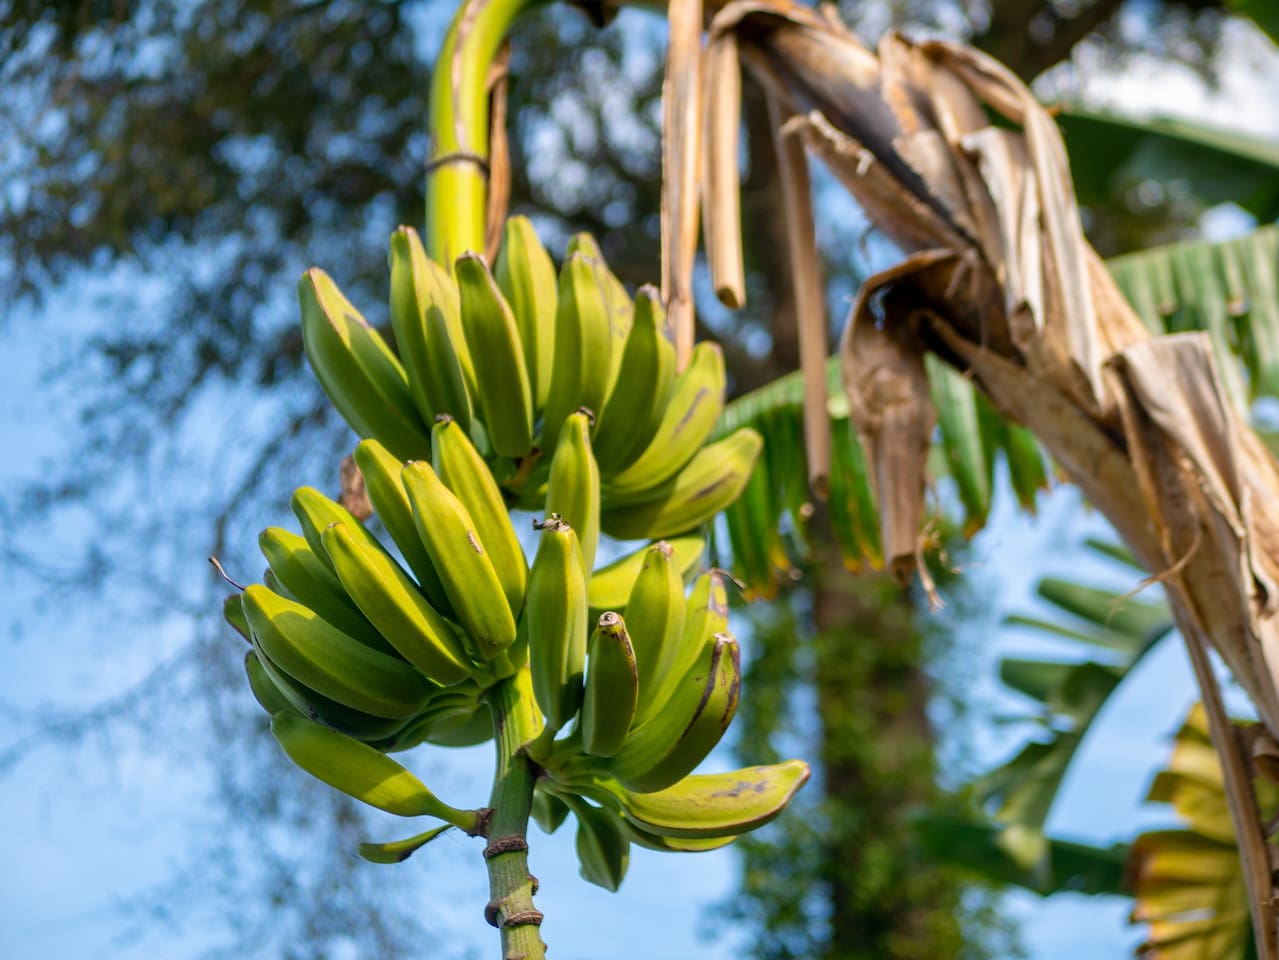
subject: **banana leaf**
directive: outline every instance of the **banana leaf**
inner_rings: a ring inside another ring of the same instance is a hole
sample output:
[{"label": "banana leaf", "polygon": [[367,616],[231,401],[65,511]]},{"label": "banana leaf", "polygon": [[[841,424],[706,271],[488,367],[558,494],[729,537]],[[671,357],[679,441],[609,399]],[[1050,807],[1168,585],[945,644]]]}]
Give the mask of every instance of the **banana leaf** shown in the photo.
[{"label": "banana leaf", "polygon": [[[1241,410],[1260,397],[1279,397],[1279,227],[1269,226],[1225,242],[1176,244],[1117,258],[1108,263],[1121,288],[1153,333],[1206,329],[1213,336],[1224,381]],[[756,557],[746,579],[752,592],[768,597],[790,578],[807,551],[803,532],[813,508],[806,484],[807,468],[802,429],[802,381],[796,372],[729,402],[716,429],[717,437],[750,425],[764,435],[769,488],[753,491],[752,521],[738,516],[728,537],[730,548]],[[1037,493],[1049,486],[1048,464],[1036,440],[1022,427],[1003,420],[961,376],[940,364],[929,364],[934,400],[939,409],[935,481],[947,475],[954,483],[966,533],[979,531],[1002,484],[995,482],[1001,460],[1007,472],[1007,484],[1023,508],[1033,509]],[[827,364],[833,437],[831,490],[827,513],[846,565],[853,571],[882,565],[875,502],[856,430],[851,427],[836,358]],[[772,523],[784,534],[780,537],[755,530],[752,524]],[[757,558],[762,548],[772,558],[767,564]]]},{"label": "banana leaf", "polygon": [[1182,187],[1206,205],[1234,202],[1262,222],[1279,218],[1279,144],[1269,140],[1186,120],[1167,118],[1130,119],[1119,115],[1067,106],[1056,115],[1067,149],[1079,203],[1091,206],[1111,202],[1118,190],[1147,181]]},{"label": "banana leaf", "polygon": [[[1038,585],[1038,594],[1058,612],[1051,620],[1013,614],[1006,623],[1049,633],[1091,646],[1100,658],[1077,661],[1006,657],[1000,664],[1000,680],[1035,704],[1036,736],[1002,765],[982,777],[975,786],[979,798],[995,808],[994,819],[1006,828],[1000,839],[1008,854],[1028,869],[1046,870],[1047,841],[1042,830],[1070,764],[1104,704],[1154,646],[1173,630],[1172,616],[1164,604],[1127,598],[1113,591],[1055,578],[1044,578]],[[1105,545],[1097,551],[1111,555],[1115,549]]]},{"label": "banana leaf", "polygon": [[[1146,800],[1170,805],[1184,825],[1181,829],[1151,831],[1138,836],[1132,847],[1130,871],[1135,899],[1132,920],[1148,925],[1147,938],[1138,951],[1170,960],[1239,960],[1252,955],[1253,941],[1246,889],[1220,766],[1209,737],[1203,705],[1195,704],[1176,736],[1168,767],[1155,776]],[[1257,797],[1264,818],[1272,815],[1279,804],[1279,787],[1269,781],[1256,781]]]}]

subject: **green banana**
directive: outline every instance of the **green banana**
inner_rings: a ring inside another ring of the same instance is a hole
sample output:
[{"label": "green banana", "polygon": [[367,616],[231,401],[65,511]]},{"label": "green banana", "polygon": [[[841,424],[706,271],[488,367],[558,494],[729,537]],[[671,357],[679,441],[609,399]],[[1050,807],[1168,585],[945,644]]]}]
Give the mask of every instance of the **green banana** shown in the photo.
[{"label": "green banana", "polygon": [[[571,238],[565,256],[580,255],[589,264],[603,292],[611,342],[610,361],[605,397],[617,379],[625,343],[632,325],[633,315],[633,304],[624,286],[608,266],[598,243],[590,233],[582,232]],[[590,408],[597,413],[599,408]]]},{"label": "green banana", "polygon": [[545,523],[530,575],[524,617],[529,647],[529,660],[534,694],[550,729],[559,731],[577,713],[582,701],[587,639],[587,616],[586,579],[576,535],[567,523],[553,517]]},{"label": "green banana", "polygon": [[669,651],[678,643],[683,629],[685,614],[684,584],[673,549],[668,543],[660,542],[647,548],[643,565],[634,583],[626,607],[626,625],[637,665],[639,690],[636,713],[636,722],[641,724],[651,711],[655,693],[659,688],[659,668],[670,655]]},{"label": "green banana", "polygon": [[596,806],[577,795],[566,794],[565,799],[577,819],[578,826],[575,843],[582,878],[613,893],[619,888],[628,868],[630,842],[621,825],[619,816],[612,811]]},{"label": "green banana", "polygon": [[377,437],[400,458],[425,455],[429,448],[428,432],[418,413],[402,366],[379,334],[367,323],[324,271],[312,267],[299,282],[303,344],[316,377],[339,412],[360,437]]},{"label": "green banana", "polygon": [[583,569],[588,572],[592,570],[599,539],[600,523],[600,472],[592,452],[590,434],[590,416],[579,410],[566,419],[552,458],[546,498],[546,515],[559,514],[576,532],[583,559]]},{"label": "green banana", "polygon": [[396,841],[382,842],[364,842],[359,845],[358,852],[362,858],[372,863],[389,864],[402,862],[428,843],[452,828],[453,824],[445,824],[411,837]]},{"label": "green banana", "polygon": [[538,237],[532,223],[524,216],[515,216],[506,221],[502,245],[493,270],[499,288],[512,309],[519,332],[535,408],[539,410],[545,406],[552,374],[557,294],[557,282],[554,264]]},{"label": "green banana", "polygon": [[504,590],[466,506],[440,479],[428,462],[414,461],[404,467],[401,477],[411,505],[418,534],[439,574],[446,594],[459,621],[465,629],[478,658],[487,663],[502,658],[516,638],[516,624]]},{"label": "green banana", "polygon": [[391,281],[390,296],[390,315],[398,349],[407,369],[410,391],[423,422],[429,424],[438,414],[449,414],[469,430],[471,415],[468,381],[472,379],[472,364],[463,333],[457,286],[446,270],[428,257],[415,230],[402,226],[392,236],[390,246]]},{"label": "green banana", "polygon": [[397,459],[378,441],[370,439],[361,442],[356,448],[353,456],[364,480],[366,491],[378,518],[397,547],[427,598],[437,611],[454,620],[452,608],[439,576],[424,545],[416,532],[411,505],[401,479],[404,462]]},{"label": "green banana", "polygon": [[528,571],[524,553],[511,521],[501,492],[487,464],[461,426],[447,417],[440,417],[432,428],[432,464],[437,475],[466,508],[475,525],[476,534],[485,548],[502,587],[513,615],[517,616],[523,605]]},{"label": "green banana", "polygon": [[573,253],[565,260],[559,276],[555,334],[555,360],[543,415],[540,445],[545,456],[554,451],[565,419],[578,408],[584,407],[594,414],[602,410],[609,383],[612,342],[606,295],[589,262],[579,253]]},{"label": "green banana", "polygon": [[300,713],[298,709],[281,691],[268,674],[255,650],[251,649],[246,652],[244,663],[252,695],[266,713],[272,715],[282,711]]},{"label": "green banana", "polygon": [[651,443],[662,421],[674,382],[676,357],[673,334],[666,322],[658,291],[654,287],[644,285],[636,294],[633,323],[622,348],[618,374],[593,428],[592,435],[597,459],[603,472],[611,475],[628,467]]},{"label": "green banana", "polygon": [[279,587],[264,577],[269,588],[308,607],[325,620],[343,632],[382,652],[395,653],[394,649],[355,604],[334,574],[327,557],[320,559],[304,537],[279,527],[268,527],[259,534],[259,546]]},{"label": "green banana", "polygon": [[720,740],[730,724],[738,703],[741,675],[739,646],[731,634],[718,633],[702,650],[692,670],[683,676],[665,680],[676,685],[662,710],[639,723],[628,736],[620,751],[608,762],[607,769],[623,785],[635,791],[648,792],[666,789],[690,773]]},{"label": "green banana", "polygon": [[322,695],[291,677],[270,660],[260,645],[255,640],[253,648],[260,670],[259,682],[264,677],[293,708],[299,714],[366,742],[379,742],[401,736],[405,728],[414,721],[407,718],[390,718],[376,717],[344,705]]},{"label": "green banana", "polygon": [[446,747],[468,747],[485,742],[493,737],[492,717],[487,705],[478,702],[470,712],[461,711],[450,717],[442,718],[430,730],[424,740],[434,745]]},{"label": "green banana", "polygon": [[[662,538],[687,531],[705,523],[736,500],[748,482],[762,447],[762,437],[751,428],[741,428],[722,440],[709,445],[698,452],[676,477],[652,493],[652,499],[615,507],[606,506],[601,512],[601,530],[613,537],[630,540]],[[609,495],[604,493],[605,504],[609,503]]]},{"label": "green banana", "polygon": [[610,502],[619,503],[629,496],[644,500],[644,495],[673,477],[691,460],[711,434],[723,408],[726,380],[722,350],[713,342],[703,341],[694,348],[689,364],[676,378],[659,424],[648,445],[630,465],[608,477],[605,484],[605,496]]},{"label": "green banana", "polygon": [[[656,675],[660,677],[683,677],[692,669],[704,645],[716,634],[728,631],[728,595],[723,575],[718,570],[711,570],[697,579],[686,601],[684,624],[678,642],[665,647]],[[673,688],[669,685],[665,685],[648,701],[646,715],[662,710]]]},{"label": "green banana", "polygon": [[328,698],[353,709],[385,719],[407,718],[421,709],[434,686],[405,661],[372,649],[332,626],[308,608],[277,595],[257,584],[247,587],[242,596],[242,603],[256,643],[273,663],[290,676]]},{"label": "green banana", "polygon": [[287,754],[298,766],[327,784],[371,806],[404,817],[433,816],[473,832],[479,819],[476,812],[459,810],[442,802],[419,780],[400,764],[366,744],[307,719],[282,713],[272,718],[272,732]]},{"label": "green banana", "polygon": [[589,640],[584,696],[579,719],[582,748],[588,754],[604,757],[612,756],[621,748],[634,716],[639,694],[639,677],[635,653],[622,617],[612,611],[602,614]]},{"label": "green banana", "polygon": [[702,852],[721,848],[730,844],[737,838],[733,834],[720,837],[686,838],[666,837],[641,829],[629,820],[623,817],[619,821],[624,835],[635,845],[662,852]]},{"label": "green banana", "polygon": [[[623,612],[636,578],[643,564],[647,549],[646,545],[593,572],[588,585],[588,599],[595,616],[607,610]],[[682,575],[686,579],[701,566],[705,555],[706,539],[700,533],[672,538],[668,540],[675,553]]]},{"label": "green banana", "polygon": [[751,767],[725,773],[687,776],[672,787],[654,792],[638,793],[620,788],[616,783],[603,782],[603,787],[616,797],[627,820],[639,830],[667,838],[707,839],[737,836],[763,825],[779,814],[811,775],[807,765],[798,759],[777,764]]},{"label": "green banana", "polygon": [[464,332],[475,372],[478,408],[493,449],[498,455],[517,459],[529,453],[533,444],[533,399],[518,328],[510,307],[502,295],[482,258],[477,254],[465,253],[455,263],[455,275],[459,290]]},{"label": "green banana", "polygon": [[244,616],[239,593],[233,593],[226,596],[223,603],[223,615],[226,622],[243,638],[251,643],[251,634],[247,620]]},{"label": "green banana", "polygon": [[473,665],[454,626],[432,607],[403,569],[385,551],[369,549],[344,523],[338,522],[325,529],[322,535],[323,545],[343,588],[397,652],[429,679],[443,686],[456,684],[472,676]]}]

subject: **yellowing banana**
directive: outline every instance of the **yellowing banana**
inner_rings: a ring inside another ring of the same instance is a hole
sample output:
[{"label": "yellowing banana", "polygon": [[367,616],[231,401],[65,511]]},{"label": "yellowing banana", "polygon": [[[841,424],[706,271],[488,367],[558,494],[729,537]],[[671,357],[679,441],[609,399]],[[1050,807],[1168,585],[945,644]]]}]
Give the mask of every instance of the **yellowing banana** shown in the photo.
[{"label": "yellowing banana", "polygon": [[589,640],[584,697],[579,720],[582,748],[585,753],[602,757],[611,757],[621,748],[634,716],[639,694],[639,675],[634,651],[623,619],[613,611],[602,614]]},{"label": "yellowing banana", "polygon": [[671,481],[649,494],[652,499],[615,507],[607,506],[611,501],[606,492],[601,516],[601,530],[614,538],[630,540],[662,538],[693,529],[710,520],[738,497],[748,481],[762,448],[762,437],[751,428],[742,428],[725,438],[702,449]]},{"label": "yellowing banana", "polygon": [[544,526],[530,575],[523,619],[529,643],[529,664],[534,694],[550,729],[560,730],[574,717],[582,701],[587,639],[587,616],[586,579],[576,535],[568,524],[551,517]]},{"label": "yellowing banana", "polygon": [[[567,256],[579,255],[590,266],[603,293],[611,343],[610,358],[605,397],[617,379],[624,346],[632,324],[633,306],[624,286],[608,266],[598,243],[591,234],[583,232],[575,235],[568,244]],[[592,407],[593,412],[599,412],[597,408]]]},{"label": "yellowing banana", "polygon": [[415,526],[437,572],[453,609],[479,656],[487,662],[501,657],[516,639],[516,625],[504,589],[477,531],[476,524],[463,503],[439,478],[429,463],[416,461],[405,465],[401,477],[413,511]]},{"label": "yellowing banana", "polygon": [[545,405],[552,375],[557,294],[557,282],[555,268],[549,255],[541,243],[532,224],[526,217],[518,216],[507,219],[502,243],[494,270],[494,275],[499,288],[511,307],[518,329],[535,406],[539,410]]},{"label": "yellowing banana", "polygon": [[377,440],[364,440],[355,448],[354,458],[363,478],[367,494],[376,514],[403,557],[432,606],[442,614],[453,619],[452,608],[429,554],[417,533],[411,505],[401,479],[404,463],[396,458]]},{"label": "yellowing banana", "polygon": [[663,837],[700,839],[736,836],[762,826],[782,811],[811,774],[806,763],[793,760],[773,765],[750,767],[726,773],[687,776],[674,786],[657,792],[636,793],[606,782],[605,787],[617,797],[625,817],[638,829]]},{"label": "yellowing banana", "polygon": [[415,230],[402,226],[392,236],[390,247],[391,280],[390,295],[390,315],[397,346],[407,371],[410,390],[422,421],[429,425],[437,415],[448,414],[469,430],[471,406],[466,383],[473,378],[471,361],[463,333],[457,286],[444,268],[429,259]]},{"label": "yellowing banana", "polygon": [[412,398],[404,369],[378,333],[364,319],[324,271],[312,267],[299,282],[303,344],[315,375],[339,412],[361,437],[376,437],[401,459],[425,455],[429,449],[428,434]]},{"label": "yellowing banana", "polygon": [[323,545],[343,588],[397,652],[429,679],[443,686],[459,683],[471,676],[473,666],[462,639],[452,624],[434,609],[399,565],[383,551],[370,549],[343,523],[335,523],[323,531]]},{"label": "yellowing banana", "polygon": [[740,690],[740,652],[736,641],[730,634],[720,633],[705,645],[693,670],[672,682],[677,684],[662,710],[637,725],[619,751],[608,763],[607,768],[617,780],[630,789],[643,792],[662,790],[679,781],[694,769],[720,740],[735,714]]},{"label": "yellowing banana", "polygon": [[600,530],[600,473],[591,448],[589,415],[580,411],[572,414],[566,419],[553,455],[547,489],[546,515],[557,514],[575,530],[583,559],[583,568],[589,572],[593,568]]},{"label": "yellowing banana", "polygon": [[[657,676],[662,678],[683,677],[692,669],[704,645],[717,634],[728,632],[728,596],[723,576],[717,571],[712,570],[698,578],[686,602],[684,625],[679,641],[664,648],[662,660],[657,669]],[[649,714],[662,710],[673,688],[671,684],[660,684],[647,705]]]},{"label": "yellowing banana", "polygon": [[502,587],[513,616],[517,616],[523,605],[528,569],[522,547],[511,523],[502,494],[488,466],[460,425],[446,417],[440,417],[432,428],[433,453],[432,462],[437,475],[466,508],[475,525],[477,536],[485,548]]},{"label": "yellowing banana", "polygon": [[676,357],[673,334],[666,321],[658,291],[649,285],[638,290],[635,302],[633,323],[620,351],[620,366],[609,396],[597,417],[592,433],[596,456],[602,470],[611,475],[629,466],[651,443],[662,421],[674,382]]},{"label": "yellowing banana", "polygon": [[[608,609],[623,613],[636,578],[642,567],[648,546],[646,545],[593,572],[588,585],[588,594],[590,605],[596,616]],[[693,534],[669,539],[683,577],[688,580],[694,571],[700,567],[704,559],[706,540],[701,534]]]},{"label": "yellowing banana", "polygon": [[464,332],[475,374],[478,408],[493,449],[501,456],[520,459],[532,449],[534,409],[533,399],[518,328],[510,307],[502,295],[482,258],[476,254],[466,253],[454,265],[459,290]]},{"label": "yellowing banana", "polygon": [[376,627],[364,616],[335,576],[327,558],[317,557],[304,537],[278,527],[268,527],[259,534],[259,546],[285,595],[308,607],[329,623],[351,636],[385,652],[394,652]]},{"label": "yellowing banana", "polygon": [[410,717],[423,706],[432,690],[432,684],[405,661],[374,650],[327,623],[310,609],[279,596],[260,585],[250,585],[242,595],[242,604],[256,644],[282,671],[334,701],[376,717],[394,719]]},{"label": "yellowing banana", "polygon": [[624,498],[643,494],[658,487],[674,476],[690,461],[710,435],[723,408],[726,381],[722,351],[716,344],[703,340],[694,350],[688,366],[675,379],[670,398],[650,443],[630,465],[608,477],[605,486],[606,499],[613,503],[624,503]]},{"label": "yellowing banana", "polygon": [[300,767],[320,780],[369,805],[400,816],[434,816],[473,832],[478,818],[474,811],[462,811],[445,804],[403,766],[369,746],[307,719],[281,713],[272,719],[272,732],[290,758]]},{"label": "yellowing banana", "polygon": [[582,406],[594,413],[601,411],[609,386],[612,339],[605,293],[590,264],[579,252],[567,258],[560,270],[555,331],[555,359],[543,418],[540,444],[545,456],[554,451],[565,418]]},{"label": "yellowing banana", "polygon": [[655,692],[658,688],[658,669],[669,655],[667,651],[677,643],[683,629],[685,610],[684,586],[680,570],[672,548],[668,543],[660,542],[646,549],[643,565],[634,583],[626,607],[627,630],[633,647],[638,670],[639,690],[636,713],[636,723],[642,723],[651,711]]}]

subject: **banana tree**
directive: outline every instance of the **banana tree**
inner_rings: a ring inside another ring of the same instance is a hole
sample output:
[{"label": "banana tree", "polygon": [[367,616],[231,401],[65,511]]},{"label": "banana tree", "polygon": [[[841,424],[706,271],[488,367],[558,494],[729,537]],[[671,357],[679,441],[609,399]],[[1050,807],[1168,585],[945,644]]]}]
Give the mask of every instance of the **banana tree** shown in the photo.
[{"label": "banana tree", "polygon": [[[917,573],[931,593],[920,534],[931,438],[940,418],[948,459],[976,528],[989,499],[992,452],[1005,450],[1025,500],[1046,480],[1037,440],[1165,584],[1201,684],[1235,826],[1261,957],[1279,956],[1265,905],[1274,893],[1251,779],[1224,714],[1206,650],[1217,649],[1256,704],[1268,736],[1279,735],[1279,702],[1269,658],[1276,635],[1269,604],[1279,572],[1279,471],[1213,369],[1211,335],[1152,338],[1083,237],[1058,129],[1021,83],[999,64],[960,44],[888,36],[872,55],[832,16],[776,2],[671,3],[664,107],[661,287],[644,301],[668,318],[675,372],[703,384],[693,333],[691,278],[702,198],[713,287],[729,306],[743,303],[736,161],[738,75],[744,64],[768,90],[782,178],[802,363],[804,474],[775,459],[748,482],[760,437],[742,429],[693,457],[712,429],[697,401],[660,391],[649,446],[604,475],[586,468],[572,438],[591,435],[590,413],[606,423],[639,312],[583,239],[560,272],[554,362],[542,394],[546,342],[528,317],[546,314],[543,255],[526,259],[524,274],[486,269],[511,248],[501,241],[509,174],[504,139],[504,40],[526,1],[470,0],[458,12],[439,58],[432,93],[426,246],[408,249],[400,289],[425,340],[450,345],[454,360],[437,379],[434,347],[408,376],[322,273],[303,281],[304,340],[322,384],[356,431],[383,443],[393,462],[430,454],[433,466],[407,466],[375,512],[406,555],[424,549],[430,564],[407,583],[357,531],[358,519],[312,499],[297,510],[312,557],[297,587],[343,594],[428,684],[336,640],[273,566],[281,591],[250,587],[241,604],[262,698],[284,747],[302,767],[385,810],[431,815],[488,840],[493,921],[507,954],[542,955],[524,834],[531,813],[552,827],[574,812],[584,873],[609,887],[619,883],[629,841],[675,850],[704,849],[775,816],[807,775],[800,764],[738,774],[733,788],[686,776],[731,718],[737,683],[730,641],[712,630],[699,676],[706,686],[682,732],[664,721],[655,670],[675,654],[630,652],[634,691],[618,680],[593,694],[582,676],[595,538],[601,529],[628,540],[667,536],[699,526],[747,491],[729,519],[739,563],[756,586],[771,583],[787,552],[775,537],[774,488],[800,513],[809,491],[857,530],[847,555],[887,565],[902,583]],[[833,435],[807,151],[821,158],[906,258],[866,283],[844,331],[840,375],[848,426]],[[382,751],[425,740],[459,742],[481,703],[491,707],[499,757],[491,807],[466,811],[441,802]],[[684,593],[672,547],[659,545],[641,554],[627,604],[656,612]],[[529,573],[504,513],[507,504],[545,505],[540,547]],[[454,484],[437,452],[455,422],[471,425]],[[603,613],[590,663],[606,664],[624,632]],[[434,626],[412,589],[457,619],[460,634]],[[319,645],[354,668],[337,677],[305,654]],[[674,458],[669,447],[691,417],[699,439]],[[706,628],[719,623],[713,574],[705,585]],[[427,644],[410,652],[398,623],[414,623]],[[376,852],[389,858],[436,835],[431,832]],[[603,370],[593,346],[624,343]],[[602,712],[629,703],[620,734]],[[681,746],[712,701],[715,721]],[[399,583],[396,623],[379,624]],[[1269,373],[1269,351],[1257,348],[1258,369]],[[431,395],[451,382],[451,404]],[[324,697],[361,715],[333,713]]]}]

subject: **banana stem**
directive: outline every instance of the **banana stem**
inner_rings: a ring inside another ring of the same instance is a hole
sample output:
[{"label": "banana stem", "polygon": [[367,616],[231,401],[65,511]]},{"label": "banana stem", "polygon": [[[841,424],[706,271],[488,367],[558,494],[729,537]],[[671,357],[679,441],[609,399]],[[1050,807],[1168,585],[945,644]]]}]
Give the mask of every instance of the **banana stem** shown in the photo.
[{"label": "banana stem", "polygon": [[545,0],[466,0],[458,8],[437,59],[432,78],[429,101],[430,148],[426,168],[426,245],[429,256],[451,269],[454,260],[465,251],[484,251],[486,198],[490,166],[490,102],[489,75],[496,56],[515,18]]},{"label": "banana stem", "polygon": [[512,677],[501,681],[490,691],[489,702],[493,717],[497,755],[497,767],[491,800],[492,816],[487,829],[488,844],[484,852],[489,874],[491,898],[485,911],[486,919],[500,931],[504,960],[545,960],[545,945],[539,933],[543,915],[535,908],[533,898],[538,882],[528,871],[526,838],[535,781],[534,767],[523,748],[541,732],[542,722],[535,702],[528,667],[524,667]]}]

